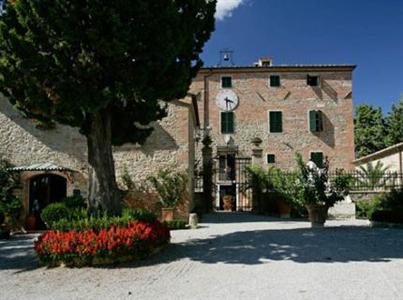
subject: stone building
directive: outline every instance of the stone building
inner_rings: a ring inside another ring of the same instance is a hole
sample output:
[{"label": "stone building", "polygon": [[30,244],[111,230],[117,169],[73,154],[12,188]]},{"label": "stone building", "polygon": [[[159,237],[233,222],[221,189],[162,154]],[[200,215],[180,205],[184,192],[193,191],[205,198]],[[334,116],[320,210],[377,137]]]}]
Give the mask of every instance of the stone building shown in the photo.
[{"label": "stone building", "polygon": [[[24,205],[25,216],[34,210],[34,201],[39,200],[40,208],[78,192],[85,197],[88,192],[88,171],[86,138],[79,133],[77,128],[61,125],[57,125],[55,129],[48,130],[38,129],[33,121],[22,117],[9,103],[6,99],[0,97],[0,157],[7,159],[14,167],[13,171],[18,173],[21,179],[21,184],[16,193],[21,199]],[[117,180],[121,183],[122,174],[128,173],[136,184],[143,184],[147,176],[155,174],[159,169],[168,168],[187,172],[190,177],[188,191],[193,190],[192,186],[194,170],[194,133],[199,124],[197,106],[194,98],[188,97],[181,100],[170,103],[168,107],[168,116],[160,122],[153,124],[154,130],[143,146],[128,144],[114,148],[114,156]],[[177,215],[185,216],[192,208],[192,193],[180,210]]]},{"label": "stone building", "polygon": [[378,162],[382,163],[383,167],[386,167],[388,172],[395,172],[399,174],[403,174],[403,142],[391,146],[368,155],[355,160],[354,163],[357,168],[361,166],[365,167],[368,163],[373,164],[374,167]]},{"label": "stone building", "polygon": [[[189,200],[181,207],[180,215],[184,216],[193,209],[193,178],[195,170],[200,170],[202,159],[200,137],[208,132],[213,141],[212,148],[215,173],[214,181],[215,208],[223,209],[223,196],[230,195],[236,200],[236,210],[251,210],[251,197],[246,190],[247,184],[245,167],[253,163],[266,167],[275,166],[285,169],[291,169],[295,166],[294,153],[300,152],[305,160],[311,159],[320,165],[325,157],[329,159],[331,168],[353,169],[354,151],[352,107],[352,77],[353,65],[272,65],[271,59],[264,59],[254,66],[240,67],[235,66],[203,68],[192,82],[187,98],[170,103],[167,118],[153,125],[155,129],[144,145],[127,144],[113,149],[118,181],[126,170],[136,182],[141,183],[148,176],[165,167],[183,170],[189,174]],[[88,180],[87,149],[85,138],[74,128],[59,125],[53,130],[43,130],[36,128],[32,120],[25,119],[11,107],[6,99],[0,97],[0,155],[6,158],[15,166],[21,177],[21,186],[18,192],[23,202],[26,214],[32,211],[34,199],[41,198],[42,206],[68,195],[79,192],[86,197]]]},{"label": "stone building", "polygon": [[267,167],[274,166],[291,171],[295,166],[295,153],[300,152],[305,160],[311,159],[319,166],[323,164],[324,158],[328,158],[332,169],[343,168],[348,170],[353,168],[354,152],[352,88],[352,75],[355,65],[272,65],[271,59],[262,59],[254,66],[240,67],[232,66],[205,68],[201,70],[191,86],[190,91],[195,94],[200,93],[199,110],[202,117],[202,128],[207,128],[213,140],[213,158],[215,162],[215,207],[223,208],[223,195],[230,194],[236,199],[236,209],[241,210],[251,208],[251,198],[242,191],[246,183],[245,166],[252,163]]}]

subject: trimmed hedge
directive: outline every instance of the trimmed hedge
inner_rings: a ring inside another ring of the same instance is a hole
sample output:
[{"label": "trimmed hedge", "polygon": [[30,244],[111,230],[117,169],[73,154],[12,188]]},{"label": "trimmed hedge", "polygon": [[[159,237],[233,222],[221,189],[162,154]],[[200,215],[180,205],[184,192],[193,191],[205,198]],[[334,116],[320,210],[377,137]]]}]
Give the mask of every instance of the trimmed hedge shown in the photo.
[{"label": "trimmed hedge", "polygon": [[152,223],[140,221],[130,221],[123,226],[119,226],[113,225],[108,229],[103,228],[99,230],[88,229],[81,231],[72,230],[65,232],[54,230],[50,230],[39,236],[38,240],[34,244],[37,254],[41,263],[48,266],[57,266],[62,265],[78,267],[93,265],[104,265],[144,258],[154,253],[169,243],[170,237],[169,229],[166,225],[156,221]]},{"label": "trimmed hedge", "polygon": [[[134,210],[125,209],[121,217],[109,217],[105,215],[97,217],[88,217],[85,210],[70,209],[71,216],[67,218],[61,219],[57,221],[49,224],[50,229],[62,231],[67,231],[71,230],[80,231],[92,229],[93,230],[98,231],[101,229],[109,229],[112,225],[119,226],[124,226],[130,221],[136,220],[151,223],[157,221],[157,217],[154,213],[147,211],[138,209],[133,211]],[[80,217],[77,217],[81,215],[75,213],[83,211],[83,215]]]},{"label": "trimmed hedge", "polygon": [[171,230],[188,229],[188,222],[184,220],[173,220],[169,221],[166,221],[164,222],[168,227]]}]

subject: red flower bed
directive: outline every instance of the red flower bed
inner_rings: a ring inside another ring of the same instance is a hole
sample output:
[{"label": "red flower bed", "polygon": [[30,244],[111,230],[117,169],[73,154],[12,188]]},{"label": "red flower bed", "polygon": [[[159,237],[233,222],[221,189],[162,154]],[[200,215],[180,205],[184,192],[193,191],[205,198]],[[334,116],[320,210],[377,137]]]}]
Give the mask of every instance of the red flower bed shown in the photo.
[{"label": "red flower bed", "polygon": [[149,223],[137,221],[131,221],[124,227],[113,226],[109,229],[76,231],[72,230],[66,232],[51,230],[40,235],[34,246],[40,260],[44,265],[55,266],[62,264],[73,266],[93,265],[108,264],[136,259],[143,258],[157,251],[163,246],[169,243],[170,237],[170,233],[167,226],[157,221],[153,223]]}]

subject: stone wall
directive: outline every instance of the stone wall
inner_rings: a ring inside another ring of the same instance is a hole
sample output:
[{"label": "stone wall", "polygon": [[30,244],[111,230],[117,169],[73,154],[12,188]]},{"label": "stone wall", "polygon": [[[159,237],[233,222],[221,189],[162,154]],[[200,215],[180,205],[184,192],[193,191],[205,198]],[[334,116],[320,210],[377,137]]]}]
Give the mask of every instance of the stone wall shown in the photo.
[{"label": "stone wall", "polygon": [[[55,129],[49,130],[43,130],[36,128],[33,121],[22,117],[9,103],[6,99],[0,97],[0,155],[9,160],[14,166],[29,165],[36,163],[52,162],[57,165],[76,171],[76,180],[68,180],[67,190],[69,196],[73,189],[80,189],[83,195],[87,195],[88,172],[86,138],[79,133],[78,129],[67,126],[57,125]],[[161,121],[153,124],[155,130],[142,146],[129,144],[114,148],[114,156],[117,180],[121,184],[121,177],[125,170],[130,174],[135,182],[142,184],[147,176],[154,174],[161,168],[174,168],[188,173],[190,177],[189,184],[189,195],[192,188],[192,183],[194,156],[194,144],[193,140],[195,128],[195,112],[189,98],[169,104],[168,109],[168,116]],[[16,193],[21,194],[26,205],[29,192],[29,179],[42,172],[29,173],[25,171],[22,175],[22,191]],[[182,211],[191,210],[192,202],[188,201],[188,205]]]},{"label": "stone wall", "polygon": [[[250,141],[255,137],[259,137],[262,141],[263,157],[264,165],[269,166],[266,162],[266,154],[275,154],[276,158],[275,166],[289,170],[295,166],[294,153],[299,151],[307,161],[310,156],[310,152],[322,152],[329,157],[331,168],[353,169],[354,155],[352,85],[351,70],[320,71],[320,67],[315,74],[320,76],[320,87],[306,86],[306,76],[313,73],[304,70],[288,72],[252,71],[228,70],[224,68],[214,70],[210,75],[207,69],[193,82],[191,89],[192,93],[204,92],[204,75],[208,86],[207,104],[206,109],[203,101],[199,101],[199,109],[201,116],[208,110],[208,115],[205,120],[211,128],[214,143],[213,148],[226,145],[225,135],[220,133],[220,110],[216,104],[217,93],[221,90],[220,79],[222,75],[228,75],[232,77],[233,90],[239,98],[239,106],[234,110],[235,116],[235,133],[230,135],[239,149],[238,156],[251,157],[253,146]],[[324,114],[324,131],[319,133],[310,133],[308,116],[310,110],[321,110]],[[283,112],[283,133],[270,133],[268,129],[268,113],[271,110]],[[272,74],[281,76],[281,87],[269,87],[269,78]]]}]

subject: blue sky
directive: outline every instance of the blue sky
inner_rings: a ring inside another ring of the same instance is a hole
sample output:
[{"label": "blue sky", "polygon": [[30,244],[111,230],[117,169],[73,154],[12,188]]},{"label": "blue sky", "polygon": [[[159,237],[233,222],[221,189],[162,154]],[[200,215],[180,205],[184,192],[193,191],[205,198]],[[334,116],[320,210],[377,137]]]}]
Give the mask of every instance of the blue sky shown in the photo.
[{"label": "blue sky", "polygon": [[216,28],[202,55],[206,66],[218,64],[219,58],[219,51],[225,47],[234,50],[234,61],[236,65],[250,65],[260,57],[267,56],[273,57],[275,64],[346,64],[357,64],[353,79],[354,104],[367,103],[381,107],[387,113],[392,104],[397,102],[403,92],[403,0],[257,0],[219,0]]}]

